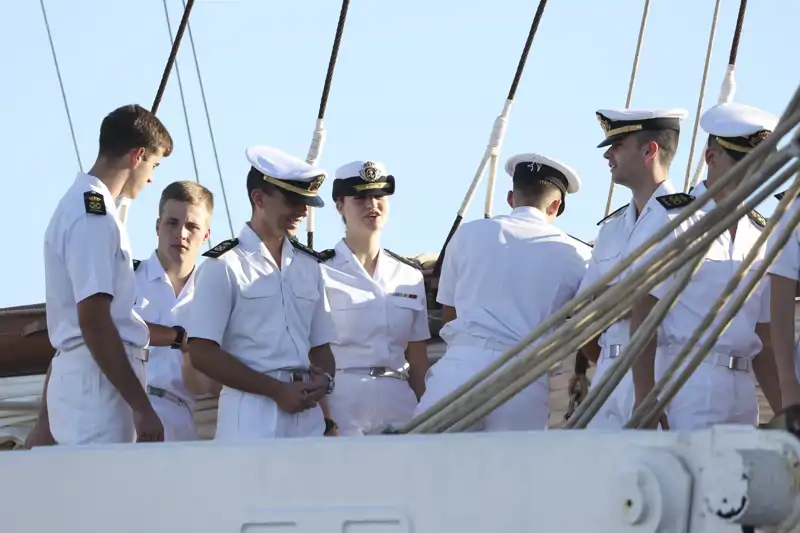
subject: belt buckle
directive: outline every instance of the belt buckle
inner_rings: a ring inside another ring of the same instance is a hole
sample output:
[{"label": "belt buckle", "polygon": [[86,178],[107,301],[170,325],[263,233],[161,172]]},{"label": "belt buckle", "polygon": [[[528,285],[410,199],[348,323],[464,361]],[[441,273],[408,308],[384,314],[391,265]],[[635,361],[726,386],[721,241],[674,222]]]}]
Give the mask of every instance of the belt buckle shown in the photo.
[{"label": "belt buckle", "polygon": [[372,377],[381,377],[386,375],[387,373],[387,369],[384,365],[384,367],[370,367],[369,375]]},{"label": "belt buckle", "polygon": [[149,349],[147,348],[142,348],[140,354],[142,355],[136,359],[138,359],[145,363],[147,363],[149,359]]},{"label": "belt buckle", "polygon": [[290,382],[304,382],[308,380],[306,380],[307,372],[300,370],[294,370],[289,372]]},{"label": "belt buckle", "polygon": [[748,365],[744,363],[747,361],[744,357],[729,356],[727,368],[731,370],[739,370],[743,371],[748,369]]},{"label": "belt buckle", "polygon": [[614,359],[620,355],[622,345],[618,344],[612,344],[609,348],[609,353],[608,358],[610,359]]}]

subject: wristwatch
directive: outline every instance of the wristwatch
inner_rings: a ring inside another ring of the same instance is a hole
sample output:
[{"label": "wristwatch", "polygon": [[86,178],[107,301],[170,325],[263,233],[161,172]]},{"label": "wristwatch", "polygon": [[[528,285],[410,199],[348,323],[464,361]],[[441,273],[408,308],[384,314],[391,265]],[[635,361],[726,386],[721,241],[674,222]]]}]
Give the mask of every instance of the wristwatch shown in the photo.
[{"label": "wristwatch", "polygon": [[328,380],[328,387],[326,393],[328,395],[332,394],[334,390],[335,386],[335,381],[333,377],[333,376],[326,372],[324,375]]},{"label": "wristwatch", "polygon": [[176,325],[171,327],[176,331],[176,335],[175,339],[170,346],[171,349],[181,349],[186,333],[185,329],[180,326]]}]

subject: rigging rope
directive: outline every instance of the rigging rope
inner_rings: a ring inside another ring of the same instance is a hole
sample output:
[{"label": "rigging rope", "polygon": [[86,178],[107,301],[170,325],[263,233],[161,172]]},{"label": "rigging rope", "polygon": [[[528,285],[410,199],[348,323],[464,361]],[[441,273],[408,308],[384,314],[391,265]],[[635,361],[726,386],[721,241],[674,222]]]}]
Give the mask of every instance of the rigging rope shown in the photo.
[{"label": "rigging rope", "polygon": [[[315,165],[320,157],[324,143],[325,137],[324,118],[334,72],[349,6],[349,0],[343,0],[328,66],[315,127],[306,160],[308,164]],[[314,207],[309,207],[306,224],[307,232],[307,244],[312,250],[314,246],[315,212]]]},{"label": "rigging rope", "polygon": [[45,5],[44,0],[40,0],[40,5],[45,25],[50,46],[54,64],[57,75],[60,88],[65,109],[71,134],[76,157],[80,171],[83,172],[82,164],[71,115],[58,61],[56,52],[50,28]]},{"label": "rigging rope", "polygon": [[[637,43],[626,99],[625,109],[630,108],[632,98],[632,94],[638,69],[639,60],[641,51],[646,24],[649,12],[650,0],[645,0]],[[609,187],[609,191],[604,216],[608,216],[611,209],[615,183],[611,179]]]},{"label": "rigging rope", "polygon": [[[532,44],[545,8],[546,1],[540,3],[535,15],[514,76],[507,98],[510,111],[510,103],[513,102]],[[484,218],[490,218],[492,210],[496,177],[499,161],[499,153],[506,127],[506,122],[508,111],[504,114],[501,114],[503,123],[502,128],[502,132],[497,141],[497,146],[492,152],[489,163],[490,170],[487,185],[484,212]]]},{"label": "rigging rope", "polygon": [[685,175],[684,192],[688,193],[690,186],[691,171],[693,159],[699,127],[708,75],[715,37],[719,11],[721,0],[716,0],[708,42],[703,73],[702,75],[700,91],[698,99],[688,160]]},{"label": "rigging rope", "polygon": [[[735,77],[734,77],[739,44],[747,5],[747,0],[740,0],[740,4],[729,56],[729,60],[725,75],[720,92],[718,103],[724,103],[732,101],[736,88]],[[705,167],[705,158],[700,158],[691,183],[692,187],[696,186],[699,182]]]},{"label": "rigging rope", "polygon": [[[191,26],[188,22],[188,17],[186,14],[187,20],[187,24],[190,46],[198,78],[198,82],[204,109],[213,154],[218,175],[225,209],[230,232],[232,238],[235,236],[224,182],[217,148],[206,97],[201,73],[192,31]],[[185,0],[181,0],[186,12],[190,7]],[[189,0],[189,4],[193,4],[194,0]]]},{"label": "rigging rope", "polygon": [[172,45],[170,54],[167,61],[151,110],[152,114],[156,114],[161,102],[169,77],[170,73],[175,61],[184,32],[186,28],[191,11],[196,0],[189,0],[188,5],[184,4],[185,9],[174,40]]},{"label": "rigging rope", "polygon": [[[472,200],[476,189],[482,178],[487,166],[492,162],[496,171],[498,153],[504,137],[507,125],[507,120],[527,59],[531,46],[548,0],[540,0],[537,10],[535,14],[507,97],[500,115],[495,120],[486,150],[454,220],[453,224],[445,240],[433,269],[433,277],[439,277],[447,246],[458,228]],[[492,193],[487,190],[487,204],[490,208],[491,199],[488,195]],[[489,189],[493,189],[493,180],[490,184]],[[491,210],[487,208],[485,212]]]},{"label": "rigging rope", "polygon": [[[156,114],[161,102],[172,68],[174,64],[183,35],[195,0],[189,0],[189,4],[185,8],[178,30],[172,44],[171,50],[166,65],[162,74],[161,80],[151,110],[152,114]],[[119,212],[120,222],[124,227],[132,200],[123,196],[119,196],[116,200],[117,208]]]},{"label": "rigging rope", "polygon": [[[195,180],[200,185],[199,173],[191,128],[182,81],[178,62],[174,66],[179,89],[183,113],[187,130],[188,141],[194,170]],[[167,0],[162,0],[163,7],[171,44],[174,44],[174,39],[167,2]],[[210,250],[212,246],[211,242],[207,240],[207,245]]]}]

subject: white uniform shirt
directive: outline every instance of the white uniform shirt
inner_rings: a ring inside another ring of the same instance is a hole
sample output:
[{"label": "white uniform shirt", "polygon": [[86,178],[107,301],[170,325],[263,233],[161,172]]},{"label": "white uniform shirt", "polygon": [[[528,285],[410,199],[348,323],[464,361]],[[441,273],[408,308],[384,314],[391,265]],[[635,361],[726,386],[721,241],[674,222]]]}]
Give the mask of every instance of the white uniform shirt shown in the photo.
[{"label": "white uniform shirt", "polygon": [[423,341],[430,338],[426,298],[422,273],[417,269],[406,264],[383,252],[378,255],[374,277],[370,276],[342,239],[335,247],[336,256],[324,263],[322,268],[326,291],[338,339],[331,345],[338,368],[369,367],[386,366],[396,370],[406,364],[405,353],[408,342]]},{"label": "white uniform shirt", "polygon": [[207,339],[217,342],[226,351],[254,370],[261,372],[290,368],[309,368],[308,354],[311,347],[323,345],[335,340],[335,331],[330,316],[319,263],[315,258],[294,248],[287,238],[283,241],[281,270],[263,243],[249,225],[245,225],[238,238],[238,245],[217,258],[208,258],[197,268],[194,297],[187,329],[188,336]]},{"label": "white uniform shirt", "polygon": [[[181,291],[177,297],[167,274],[158,258],[157,253],[153,252],[149,258],[141,262],[136,271],[136,278],[138,293],[136,308],[137,313],[148,322],[168,326],[178,325],[186,327],[188,320],[190,304],[194,294],[194,272],[190,275]],[[147,385],[170,391],[191,405],[194,401],[194,395],[187,390],[183,382],[182,373],[182,351],[166,347],[150,347],[147,365]]]},{"label": "white uniform shirt", "polygon": [[[657,201],[657,197],[675,193],[675,188],[669,180],[661,183],[645,205],[637,218],[635,204],[632,200],[620,213],[602,224],[595,242],[590,263],[580,286],[580,290],[584,290],[603,277],[649,239],[673,218],[679,214],[680,210],[667,210]],[[612,324],[600,337],[599,343],[604,352],[612,345],[626,345],[629,339],[629,320],[623,319]],[[650,257],[659,247],[655,247],[610,282],[609,286],[621,282],[628,273]],[[678,229],[662,241],[658,246],[664,246],[682,230]]]},{"label": "white uniform shirt", "polygon": [[441,328],[440,336],[449,344],[481,345],[503,351],[514,346],[554,312],[574,297],[585,271],[590,252],[589,247],[570,237],[549,223],[542,211],[531,207],[517,207],[510,214],[468,222],[459,228],[448,245],[442,267],[437,298],[438,303],[456,308],[457,317]]},{"label": "white uniform shirt", "polygon": [[[94,176],[79,173],[56,207],[45,233],[44,244],[45,279],[48,333],[52,346],[58,350],[70,350],[84,343],[78,321],[77,303],[95,294],[104,293],[112,296],[111,315],[123,342],[142,348],[149,344],[149,333],[146,324],[135,312],[136,288],[130,243],[126,230],[119,220],[115,202],[107,187]],[[106,215],[87,213],[85,193],[99,194],[104,199]]]},{"label": "white uniform shirt", "polygon": [[[748,217],[743,217],[737,224],[735,240],[731,242],[730,234],[726,231],[712,243],[701,265],[659,327],[658,346],[683,346],[712,307],[759,237],[761,229]],[[715,352],[738,357],[754,357],[761,350],[762,344],[755,332],[756,323],[769,323],[769,280],[764,277],[713,346]],[[663,298],[675,280],[674,274],[650,293],[658,298]],[[707,190],[705,183],[701,183],[690,192],[695,198],[703,195]],[[712,199],[697,212],[706,213],[715,207]],[[757,262],[764,258],[763,246],[757,257]],[[751,273],[758,266],[756,262],[751,267]],[[699,342],[706,340],[709,329]]]},{"label": "white uniform shirt", "polygon": [[[785,246],[778,255],[768,269],[768,273],[774,274],[794,280],[800,280],[800,228],[797,228],[790,237]],[[776,237],[786,226],[790,218],[800,207],[800,203],[796,199],[786,212],[768,241],[768,247],[773,248]]]}]

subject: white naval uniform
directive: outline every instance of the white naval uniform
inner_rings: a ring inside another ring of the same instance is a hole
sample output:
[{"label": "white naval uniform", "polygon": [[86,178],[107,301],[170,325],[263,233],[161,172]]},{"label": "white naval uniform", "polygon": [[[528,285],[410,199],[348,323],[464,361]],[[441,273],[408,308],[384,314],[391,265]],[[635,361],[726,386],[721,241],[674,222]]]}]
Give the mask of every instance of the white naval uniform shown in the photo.
[{"label": "white naval uniform", "polygon": [[[317,259],[294,248],[288,238],[284,240],[280,270],[263,243],[249,225],[245,225],[238,237],[238,245],[216,258],[208,258],[197,268],[195,291],[187,331],[188,337],[208,339],[218,343],[222,349],[252,369],[282,381],[289,381],[292,369],[309,369],[309,348],[332,342],[336,338],[325,295],[320,266]],[[281,411],[276,402],[265,396],[250,394],[224,386],[220,395],[215,439],[224,441],[324,435],[325,425],[321,409],[313,408],[294,414]]]},{"label": "white naval uniform", "polygon": [[[718,339],[705,359],[667,407],[670,429],[681,430],[705,429],[715,424],[739,424],[758,425],[758,403],[752,361],[762,348],[762,344],[755,330],[757,323],[769,323],[769,281],[766,277],[756,287],[754,291]],[[762,229],[748,216],[738,221],[735,239],[733,243],[727,230],[712,243],[701,265],[660,325],[658,332],[655,372],[656,381],[663,375],[723,291],[752,248]],[[663,298],[674,280],[674,275],[650,292],[656,298]],[[707,191],[704,181],[690,192],[698,198]],[[716,207],[712,199],[697,212],[706,213]],[[764,258],[764,247],[758,251],[757,262]],[[737,370],[728,367],[732,356]],[[708,332],[699,341],[698,346],[707,339]],[[758,265],[756,261],[751,267],[751,273]]]},{"label": "white naval uniform", "polygon": [[[510,214],[472,221],[461,226],[448,245],[443,263],[437,298],[438,303],[456,308],[457,317],[442,328],[440,334],[447,344],[447,352],[429,371],[426,377],[426,390],[416,411],[418,416],[517,344],[543,321],[574,297],[585,270],[589,255],[588,247],[551,225],[540,210],[530,207],[517,207]],[[547,428],[549,416],[549,376],[545,375],[490,414],[471,429],[487,431],[522,430],[542,430]]]},{"label": "white naval uniform", "polygon": [[[385,427],[402,425],[412,418],[417,403],[416,396],[409,386],[405,371],[401,371],[406,363],[405,351],[409,342],[426,340],[430,338],[425,289],[421,272],[384,251],[378,255],[374,277],[370,276],[342,239],[335,247],[336,256],[322,265],[323,276],[337,338],[331,345],[337,365],[335,390],[329,398],[330,415],[337,422],[339,435],[362,435]],[[388,376],[374,377],[369,374],[381,373],[380,366],[395,372]]]},{"label": "white naval uniform", "polygon": [[[800,282],[800,226],[792,234],[782,250],[779,253],[767,271],[769,274],[773,274]],[[784,229],[788,222],[791,215],[800,209],[800,202],[795,200],[781,219],[779,220],[778,225],[768,241],[768,248],[774,247],[774,241],[777,235]],[[800,380],[800,339],[796,338],[795,357],[796,375],[799,382]]]},{"label": "white naval uniform", "polygon": [[[119,219],[114,200],[106,186],[94,176],[79,173],[56,207],[45,233],[44,251],[47,321],[50,342],[57,352],[52,362],[47,391],[47,406],[51,433],[59,444],[121,443],[135,441],[135,431],[131,409],[100,369],[84,343],[78,321],[77,304],[90,296],[100,293],[112,295],[111,315],[121,337],[131,366],[144,385],[145,374],[144,361],[149,338],[148,326],[134,311],[136,288],[130,244],[127,233]],[[88,213],[90,201],[96,214]],[[86,195],[95,195],[91,201]]]},{"label": "white naval uniform", "polygon": [[[679,213],[679,211],[669,212],[657,201],[657,197],[675,193],[675,188],[668,179],[660,184],[637,217],[635,203],[631,202],[604,220],[594,244],[591,260],[579,289],[584,290],[603,277]],[[631,416],[635,399],[632,374],[629,370],[587,426],[591,429],[621,429]],[[597,384],[628,342],[630,335],[630,323],[628,319],[622,319],[611,325],[598,339],[601,350],[593,380]],[[620,282],[628,272],[647,259],[655,250],[651,250],[624,272],[612,280],[610,286]],[[662,246],[671,241],[669,237],[658,246]],[[671,235],[674,237],[679,229]]]},{"label": "white naval uniform", "polygon": [[[146,368],[147,372],[146,381],[149,400],[161,420],[164,427],[165,441],[199,440],[193,414],[195,396],[186,389],[182,376],[182,354],[181,350],[164,347],[151,347]],[[178,325],[186,327],[194,289],[194,272],[190,275],[180,293],[177,297],[169,278],[156,253],[139,264],[136,270],[136,277],[138,296],[135,309],[140,316],[148,322],[168,326]]]}]

